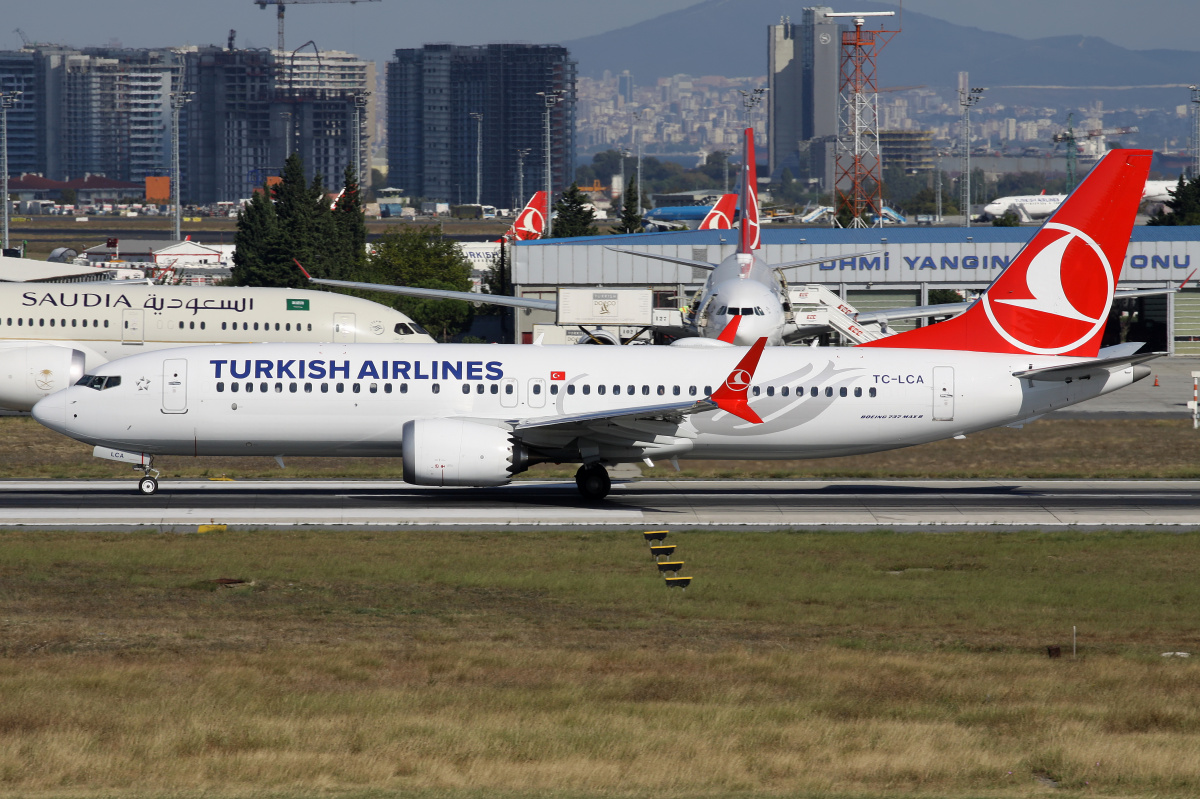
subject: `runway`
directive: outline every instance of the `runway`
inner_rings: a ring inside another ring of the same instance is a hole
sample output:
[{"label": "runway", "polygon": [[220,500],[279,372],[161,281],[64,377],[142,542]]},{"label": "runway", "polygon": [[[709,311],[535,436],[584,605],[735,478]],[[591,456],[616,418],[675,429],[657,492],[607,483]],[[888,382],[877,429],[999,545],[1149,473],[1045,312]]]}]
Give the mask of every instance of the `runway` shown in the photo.
[{"label": "runway", "polygon": [[572,482],[521,481],[498,489],[426,488],[386,481],[163,481],[157,496],[139,496],[132,481],[0,481],[0,527],[135,529],[148,527],[177,532],[195,531],[198,525],[223,524],[238,527],[298,526],[352,528],[518,529],[560,527],[700,529],[875,528],[1135,528],[1164,526],[1200,530],[1200,481],[1000,481],[990,480],[902,481],[854,480],[678,481],[644,480],[616,483],[606,501],[592,504],[581,500]]}]

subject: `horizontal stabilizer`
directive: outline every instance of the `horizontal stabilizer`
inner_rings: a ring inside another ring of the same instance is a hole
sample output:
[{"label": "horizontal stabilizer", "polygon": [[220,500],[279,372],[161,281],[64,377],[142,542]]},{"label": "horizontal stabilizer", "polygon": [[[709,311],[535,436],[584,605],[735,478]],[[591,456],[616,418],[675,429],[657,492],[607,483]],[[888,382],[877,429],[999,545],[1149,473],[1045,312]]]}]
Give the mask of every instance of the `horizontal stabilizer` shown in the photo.
[{"label": "horizontal stabilizer", "polygon": [[1167,355],[1166,351],[1139,355],[1123,356],[1099,359],[1066,365],[1016,371],[1012,373],[1014,377],[1038,381],[1069,382],[1100,371],[1111,372],[1143,363]]}]

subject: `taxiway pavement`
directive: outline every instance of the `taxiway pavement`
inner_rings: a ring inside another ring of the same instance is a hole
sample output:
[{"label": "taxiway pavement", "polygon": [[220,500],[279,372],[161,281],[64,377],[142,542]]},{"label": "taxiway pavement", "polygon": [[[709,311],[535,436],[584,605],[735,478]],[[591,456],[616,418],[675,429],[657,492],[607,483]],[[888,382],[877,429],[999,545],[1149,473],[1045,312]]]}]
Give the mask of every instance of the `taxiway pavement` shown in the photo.
[{"label": "taxiway pavement", "polygon": [[514,529],[556,527],[615,527],[769,529],[827,527],[864,528],[1137,528],[1162,526],[1200,530],[1200,481],[1138,481],[850,480],[682,481],[644,480],[616,483],[608,499],[594,504],[581,500],[572,482],[523,481],[493,489],[450,488],[434,489],[387,481],[163,481],[159,494],[147,498],[136,493],[133,480],[111,481],[0,481],[0,526],[51,529],[157,529],[185,532],[210,523],[241,527],[437,528]]}]

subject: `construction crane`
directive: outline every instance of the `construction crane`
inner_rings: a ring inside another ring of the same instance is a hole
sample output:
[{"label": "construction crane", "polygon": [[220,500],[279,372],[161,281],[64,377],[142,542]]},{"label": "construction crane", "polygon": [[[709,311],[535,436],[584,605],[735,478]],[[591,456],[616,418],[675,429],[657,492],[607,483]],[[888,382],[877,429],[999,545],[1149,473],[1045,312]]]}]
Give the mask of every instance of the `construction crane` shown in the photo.
[{"label": "construction crane", "polygon": [[287,4],[336,3],[378,2],[382,0],[253,0],[262,10],[272,4],[277,6],[278,35],[277,52],[283,53],[285,41],[284,32],[285,9]]},{"label": "construction crane", "polygon": [[1067,181],[1066,189],[1068,193],[1073,190],[1076,184],[1076,170],[1078,151],[1078,143],[1082,140],[1100,138],[1109,135],[1121,135],[1139,132],[1138,126],[1130,126],[1111,128],[1099,128],[1076,132],[1073,128],[1073,113],[1068,113],[1067,130],[1052,136],[1052,142],[1056,143],[1062,143],[1066,145],[1066,159]]}]

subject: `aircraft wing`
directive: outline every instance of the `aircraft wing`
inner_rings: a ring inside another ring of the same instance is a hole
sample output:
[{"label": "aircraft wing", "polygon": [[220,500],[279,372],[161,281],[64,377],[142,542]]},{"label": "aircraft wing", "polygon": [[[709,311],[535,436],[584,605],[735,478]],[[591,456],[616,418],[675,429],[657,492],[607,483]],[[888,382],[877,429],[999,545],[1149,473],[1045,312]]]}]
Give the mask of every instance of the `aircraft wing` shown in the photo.
[{"label": "aircraft wing", "polygon": [[591,426],[597,423],[615,425],[632,422],[654,420],[672,421],[677,422],[692,414],[720,409],[717,403],[707,398],[697,400],[691,400],[655,405],[650,405],[616,411],[600,411],[581,414],[528,418],[511,422],[514,431],[551,427]]},{"label": "aircraft wing", "polygon": [[312,278],[308,278],[312,283],[350,289],[374,291],[426,298],[458,300],[540,310],[556,311],[557,307],[557,300],[530,298],[456,291],[335,280]]},{"label": "aircraft wing", "polygon": [[670,256],[655,254],[621,248],[606,246],[606,249],[613,251],[665,262],[708,270],[716,269],[716,265],[707,262]]}]

